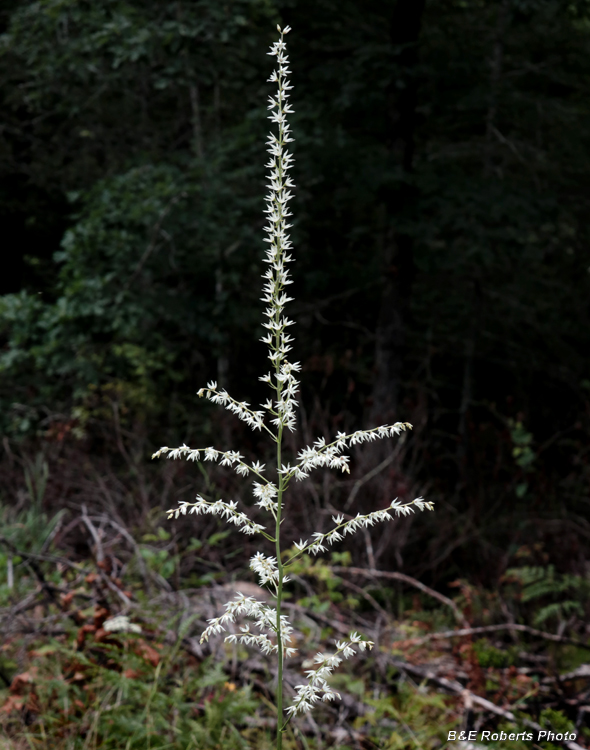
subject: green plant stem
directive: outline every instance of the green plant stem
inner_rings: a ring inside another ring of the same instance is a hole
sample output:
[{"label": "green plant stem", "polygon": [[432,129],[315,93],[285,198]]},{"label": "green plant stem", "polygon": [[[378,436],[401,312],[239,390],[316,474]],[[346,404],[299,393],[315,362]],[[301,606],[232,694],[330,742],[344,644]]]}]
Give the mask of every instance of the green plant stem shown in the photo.
[{"label": "green plant stem", "polygon": [[[283,481],[283,476],[279,472],[277,512],[275,537],[277,565],[278,569],[277,604],[276,610],[277,614],[276,624],[278,653],[277,688],[277,728],[276,749],[281,750],[283,729],[282,722],[283,706],[283,647],[281,633],[281,610],[283,587],[283,565],[281,560],[280,529],[282,509]],[[278,431],[277,442],[277,469],[280,470],[281,466],[281,458],[282,436],[283,427],[281,426]]]},{"label": "green plant stem", "polygon": [[[283,424],[279,425],[277,435],[277,456],[278,490],[275,541],[278,575],[276,619],[278,664],[277,668],[277,719],[276,750],[282,750],[282,738],[284,729],[283,722],[283,646],[281,632],[281,612],[283,588],[283,566],[281,557],[280,530],[282,511],[282,500],[284,488],[284,478],[281,472],[281,459]],[[275,352],[279,352],[281,343],[279,329],[277,328],[275,334]],[[277,376],[277,403],[281,402],[282,382]],[[283,179],[283,171],[281,158],[278,161],[279,179],[282,185]],[[275,314],[275,324],[280,325],[280,314],[277,308]],[[280,371],[279,357],[275,362],[275,369],[278,377]],[[283,147],[283,137],[282,126],[279,126],[279,138]],[[278,209],[282,220],[283,207],[279,204]],[[279,76],[279,87],[282,82],[282,76]],[[282,248],[279,248],[279,255],[282,256]]]}]

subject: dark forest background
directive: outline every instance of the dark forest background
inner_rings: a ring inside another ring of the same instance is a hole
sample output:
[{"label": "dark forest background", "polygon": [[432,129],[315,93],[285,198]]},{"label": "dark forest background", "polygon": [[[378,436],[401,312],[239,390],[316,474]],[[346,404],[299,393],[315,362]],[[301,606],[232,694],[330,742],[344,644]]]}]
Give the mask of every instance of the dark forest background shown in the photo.
[{"label": "dark forest background", "polygon": [[[414,430],[402,444],[357,453],[350,481],[316,479],[302,484],[291,501],[297,536],[322,529],[334,507],[355,512],[419,494],[436,503],[436,512],[376,531],[351,550],[353,564],[406,573],[451,596],[464,586],[499,591],[509,571],[547,584],[537,598],[545,627],[563,634],[569,627],[585,633],[590,530],[590,3],[585,0],[113,0],[4,0],[0,12],[0,222],[3,248],[0,275],[0,427],[3,437],[2,504],[24,508],[23,487],[43,483],[43,513],[75,512],[83,505],[116,514],[125,527],[168,527],[161,511],[200,488],[243,493],[222,471],[150,463],[149,456],[162,445],[227,446],[264,457],[267,447],[235,421],[198,400],[195,392],[213,378],[239,399],[256,404],[267,397],[257,377],[266,371],[260,298],[266,120],[272,60],[266,55],[278,22],[290,25],[296,197],[293,202],[295,359],[302,361],[301,424],[289,448],[297,452],[310,439],[398,420],[412,422]],[[176,526],[167,550],[177,556],[175,587],[200,569],[190,537],[206,538],[215,528]],[[58,539],[74,560],[91,553],[82,527]],[[500,616],[525,617],[521,598],[496,600]],[[224,558],[223,543],[210,550],[217,565],[236,571],[242,559]]]}]

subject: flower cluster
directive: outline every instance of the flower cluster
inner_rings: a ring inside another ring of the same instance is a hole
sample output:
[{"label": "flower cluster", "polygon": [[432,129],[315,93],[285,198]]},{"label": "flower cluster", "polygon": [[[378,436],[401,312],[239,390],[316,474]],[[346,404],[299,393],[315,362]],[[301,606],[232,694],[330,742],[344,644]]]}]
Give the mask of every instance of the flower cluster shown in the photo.
[{"label": "flower cluster", "polygon": [[259,499],[255,504],[260,507],[271,512],[275,518],[278,506],[275,499],[278,494],[278,490],[275,484],[268,482],[263,485],[257,482],[253,482],[253,496]]},{"label": "flower cluster", "polygon": [[298,464],[294,467],[284,467],[284,473],[286,478],[293,476],[299,480],[307,478],[310,471],[316,468],[325,467],[340,469],[344,472],[349,473],[349,456],[340,454],[346,448],[361,443],[400,435],[404,431],[413,427],[408,423],[397,422],[393,425],[385,425],[368,430],[359,430],[349,435],[339,432],[334,442],[327,444],[324,438],[317,439],[313,446],[308,446],[298,454]]},{"label": "flower cluster", "polygon": [[263,406],[274,417],[271,421],[280,431],[284,426],[294,431],[296,423],[295,410],[297,406],[296,396],[299,384],[294,374],[302,369],[299,363],[290,363],[287,358],[292,338],[285,330],[294,323],[284,315],[284,305],[291,300],[285,293],[285,287],[292,283],[287,266],[293,259],[287,252],[293,247],[287,230],[292,226],[286,222],[291,213],[287,205],[293,196],[290,189],[295,186],[288,174],[294,159],[285,146],[293,141],[286,116],[294,111],[288,101],[292,87],[287,79],[289,63],[284,36],[291,29],[287,26],[281,32],[281,38],[271,46],[270,55],[276,56],[278,69],[273,72],[269,81],[277,84],[277,94],[269,97],[270,120],[278,125],[278,135],[270,133],[267,142],[269,160],[267,164],[269,192],[267,196],[265,212],[267,216],[266,235],[265,241],[269,244],[264,260],[269,266],[263,276],[264,282],[262,301],[268,305],[264,314],[267,319],[263,325],[269,332],[260,340],[269,346],[269,358],[275,370],[259,379],[269,383],[276,393],[276,401],[268,400]]},{"label": "flower cluster", "polygon": [[[275,396],[262,405],[263,411],[252,410],[248,403],[235,400],[214,381],[199,391],[199,395],[226,408],[255,430],[264,430],[277,444],[277,482],[271,482],[263,476],[265,466],[257,462],[249,464],[239,452],[219,450],[213,447],[192,449],[186,445],[173,449],[163,447],[152,457],[185,458],[192,461],[216,461],[244,476],[254,474],[253,491],[256,506],[274,519],[274,536],[240,510],[234,501],[209,501],[198,495],[194,503],[181,501],[177,508],[167,511],[169,519],[192,513],[217,515],[247,534],[259,533],[274,544],[274,557],[258,552],[250,558],[250,568],[275,599],[276,608],[241,593],[225,605],[225,613],[209,621],[201,637],[201,642],[225,631],[242,616],[252,618],[259,632],[251,632],[249,624],[239,624],[239,631],[224,636],[227,642],[258,647],[265,655],[277,654],[277,710],[281,717],[283,702],[283,659],[292,656],[297,650],[288,646],[292,639],[293,628],[281,610],[284,595],[283,586],[290,580],[287,574],[294,559],[305,553],[316,555],[347,536],[378,523],[419,510],[432,509],[432,504],[419,497],[406,505],[394,500],[387,508],[345,519],[343,515],[332,516],[334,527],[326,533],[315,532],[309,540],[295,543],[296,553],[284,563],[281,548],[281,523],[283,519],[284,495],[291,479],[304,480],[313,469],[324,467],[349,472],[350,457],[344,451],[362,443],[400,435],[412,425],[402,422],[347,434],[340,432],[330,444],[322,438],[300,451],[294,466],[282,462],[283,429],[295,430],[298,385],[296,377],[302,366],[288,361],[292,338],[286,331],[294,323],[285,316],[284,307],[291,300],[284,291],[291,282],[287,265],[293,260],[289,254],[292,245],[288,232],[293,183],[288,174],[294,159],[286,147],[292,140],[286,116],[292,112],[289,102],[288,60],[284,38],[288,28],[279,29],[280,40],[272,45],[270,54],[277,58],[277,67],[269,80],[277,84],[277,93],[269,100],[270,120],[278,125],[278,134],[270,134],[267,142],[270,159],[267,165],[269,188],[265,211],[268,220],[265,229],[268,246],[264,260],[268,267],[264,274],[263,296],[266,334],[262,340],[268,347],[272,370],[260,379],[270,385]],[[296,687],[296,695],[284,721],[277,723],[277,748],[281,748],[282,734],[289,719],[299,712],[307,711],[320,701],[330,701],[340,696],[328,685],[328,678],[343,660],[374,645],[353,632],[347,642],[336,642],[336,653],[315,655],[316,668],[306,672],[307,683]]]},{"label": "flower cluster", "polygon": [[[226,612],[219,617],[208,620],[208,626],[203,632],[200,639],[200,644],[208,640],[210,636],[224,632],[228,623],[235,623],[237,617],[243,615],[251,617],[255,620],[254,624],[261,630],[267,630],[276,635],[277,631],[277,610],[257,600],[253,597],[247,597],[242,594],[237,594],[234,600],[225,604]],[[267,634],[263,633],[257,635],[250,632],[249,625],[239,627],[241,632],[228,635],[225,639],[228,642],[239,642],[245,645],[257,645],[266,655],[278,651],[278,645],[270,640]],[[280,633],[284,656],[291,657],[296,653],[296,649],[284,645],[290,641],[293,629],[285,615],[280,615]]]},{"label": "flower cluster", "polygon": [[192,461],[199,461],[202,453],[204,461],[219,461],[220,465],[232,467],[240,475],[246,476],[251,472],[261,477],[262,472],[264,471],[265,465],[258,462],[258,461],[250,465],[244,462],[243,457],[239,452],[233,451],[219,451],[213,447],[209,447],[197,449],[192,449],[184,444],[180,447],[172,450],[165,445],[152,455],[152,459],[165,455],[170,459],[176,459],[184,457]]},{"label": "flower cluster", "polygon": [[[271,583],[275,588],[279,580],[279,574],[277,564],[277,559],[274,557],[267,557],[258,551],[251,559],[250,563],[250,567],[259,577],[259,583],[261,587]],[[283,575],[282,579],[284,584],[290,580],[288,576]]]},{"label": "flower cluster", "polygon": [[233,523],[244,533],[250,535],[263,532],[265,527],[259,524],[253,523],[245,513],[237,511],[237,503],[234,501],[226,502],[222,500],[218,500],[214,502],[209,502],[205,500],[198,494],[195,503],[189,503],[185,501],[180,501],[178,508],[166,510],[168,519],[173,517],[178,519],[179,515],[194,514],[204,514],[219,515],[229,523]]},{"label": "flower cluster", "polygon": [[201,388],[198,392],[199,397],[204,397],[214,403],[221,405],[234,414],[240,419],[248,424],[252,429],[257,430],[264,429],[268,430],[264,423],[264,412],[250,410],[248,402],[238,402],[229,395],[225,389],[218,390],[216,381],[209,382],[206,388]]},{"label": "flower cluster", "polygon": [[377,510],[365,515],[357,514],[357,516],[345,522],[344,517],[340,514],[331,518],[336,525],[332,530],[324,534],[317,532],[312,535],[312,542],[306,541],[295,542],[294,546],[299,550],[298,555],[306,552],[314,555],[327,551],[324,542],[330,545],[342,540],[348,534],[354,534],[359,530],[373,525],[378,522],[393,520],[389,510],[393,510],[397,516],[402,515],[408,515],[413,512],[415,507],[419,510],[433,510],[434,504],[426,501],[422,498],[416,498],[412,502],[403,504],[396,498],[387,509]]},{"label": "flower cluster", "polygon": [[297,695],[292,705],[285,710],[290,717],[298,712],[308,712],[319,701],[331,701],[341,697],[328,684],[327,679],[343,660],[351,657],[356,653],[354,647],[358,647],[361,652],[367,648],[372,649],[374,643],[370,641],[365,641],[356,633],[351,633],[347,642],[335,641],[337,651],[332,655],[320,653],[316,654],[314,661],[318,665],[316,669],[306,671],[308,682],[295,687]]}]

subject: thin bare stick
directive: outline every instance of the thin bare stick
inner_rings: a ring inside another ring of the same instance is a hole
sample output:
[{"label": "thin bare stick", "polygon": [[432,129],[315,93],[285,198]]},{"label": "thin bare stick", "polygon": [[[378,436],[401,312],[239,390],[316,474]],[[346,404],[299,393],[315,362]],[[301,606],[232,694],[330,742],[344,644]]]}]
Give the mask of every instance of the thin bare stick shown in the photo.
[{"label": "thin bare stick", "polygon": [[388,614],[369,593],[364,590],[359,586],[349,581],[342,579],[342,584],[354,591],[361,596],[375,608],[379,612],[385,617],[388,618],[389,616]]},{"label": "thin bare stick", "polygon": [[127,596],[110,578],[105,572],[101,570],[100,573],[101,579],[116,596],[121,599],[126,608],[131,607],[131,600]]},{"label": "thin bare stick", "polygon": [[586,679],[590,678],[590,664],[583,664],[574,670],[566,674],[544,677],[541,681],[542,684],[562,683],[566,681],[577,680],[582,678]]},{"label": "thin bare stick", "polygon": [[144,252],[135,269],[122,288],[121,293],[126,292],[136,279],[151,254],[156,250],[158,238],[161,232],[162,224],[176,203],[188,195],[184,191],[173,197],[161,212],[152,230],[150,243]]},{"label": "thin bare stick", "polygon": [[100,523],[106,523],[110,525],[122,535],[128,542],[132,548],[136,556],[141,575],[148,593],[151,592],[151,586],[145,561],[141,554],[139,546],[125,527],[103,514],[97,518]]},{"label": "thin bare stick", "polygon": [[528,633],[542,639],[554,642],[570,644],[590,650],[590,645],[581,641],[567,637],[540,631],[526,625],[511,623],[502,624],[438,632],[429,634],[415,639],[409,639],[404,642],[410,645],[421,645],[429,641],[434,640],[505,631],[515,631]]},{"label": "thin bare stick", "polygon": [[376,569],[376,565],[375,558],[370,532],[365,528],[363,532],[365,539],[366,548],[367,554],[367,559],[369,564],[369,568],[373,570]]},{"label": "thin bare stick", "polygon": [[95,543],[96,553],[96,560],[98,564],[104,562],[104,553],[101,542],[100,535],[98,531],[88,516],[86,506],[82,504],[82,515],[81,517],[83,522],[89,531]]},{"label": "thin bare stick", "polygon": [[411,586],[436,599],[452,609],[455,616],[459,622],[468,628],[469,624],[454,602],[448,598],[414,578],[399,572],[372,570],[361,569],[363,568],[332,566],[331,571],[339,574],[346,573],[372,578],[385,578],[404,582]]},{"label": "thin bare stick", "polygon": [[54,584],[47,582],[47,581],[35,558],[40,556],[35,556],[20,552],[12,542],[4,537],[0,537],[0,542],[9,548],[15,556],[19,556],[23,558],[23,561],[31,571],[37,580],[43,590],[52,601],[56,601],[54,590],[59,589]]},{"label": "thin bare stick", "polygon": [[[466,689],[459,682],[439,676],[431,669],[410,664],[402,660],[396,659],[388,659],[388,663],[396,668],[422,680],[427,680],[452,693],[463,697],[464,701],[468,700],[486,710],[511,722],[523,725],[536,731],[542,731],[543,727],[531,720],[520,717],[516,717],[512,711],[500,707],[488,700]],[[562,743],[570,750],[583,750],[583,748],[574,741],[568,740]]]},{"label": "thin bare stick", "polygon": [[9,619],[14,620],[17,614],[37,605],[37,600],[39,591],[34,591],[26,596],[24,599],[11,607],[2,608],[0,611],[0,620]]},{"label": "thin bare stick", "polygon": [[398,456],[404,440],[400,440],[396,445],[395,449],[379,464],[366,474],[355,482],[343,509],[346,513],[352,505],[357,494],[364,484],[376,476],[391,463]]}]

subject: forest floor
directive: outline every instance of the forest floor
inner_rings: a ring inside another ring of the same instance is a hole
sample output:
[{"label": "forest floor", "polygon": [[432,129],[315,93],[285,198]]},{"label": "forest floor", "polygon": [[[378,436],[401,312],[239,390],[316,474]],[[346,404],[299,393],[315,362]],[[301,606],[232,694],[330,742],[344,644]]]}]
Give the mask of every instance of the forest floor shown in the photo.
[{"label": "forest floor", "polygon": [[[224,530],[181,544],[162,522],[160,510],[145,514],[138,528],[96,504],[73,504],[51,513],[44,509],[37,482],[28,482],[28,501],[0,507],[0,749],[76,750],[119,749],[231,750],[241,748],[272,748],[276,725],[274,660],[246,647],[226,643],[220,635],[201,645],[199,638],[208,618],[220,615],[235,591],[261,598],[269,595],[254,583],[251,572],[232,563],[237,550]],[[513,748],[590,747],[590,640],[585,622],[575,613],[536,624],[534,607],[516,622],[508,597],[523,598],[523,583],[508,578],[504,590],[487,591],[464,580],[456,581],[450,597],[405,574],[353,566],[350,553],[340,551],[327,559],[303,558],[284,609],[294,625],[297,651],[285,674],[285,692],[288,699],[318,650],[329,651],[335,641],[356,630],[376,643],[360,660],[345,662],[330,682],[342,699],[295,718],[284,740],[287,750],[338,747],[353,750],[423,748]],[[554,612],[568,613],[562,600]]]}]

